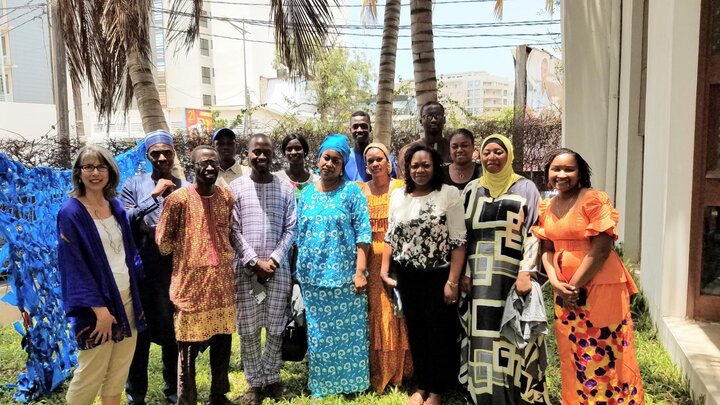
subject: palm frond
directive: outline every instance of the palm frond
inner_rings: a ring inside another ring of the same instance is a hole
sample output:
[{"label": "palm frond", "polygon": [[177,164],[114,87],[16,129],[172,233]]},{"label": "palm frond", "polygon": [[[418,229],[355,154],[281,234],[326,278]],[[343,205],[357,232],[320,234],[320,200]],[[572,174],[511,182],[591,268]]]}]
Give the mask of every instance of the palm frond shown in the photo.
[{"label": "palm frond", "polygon": [[503,11],[504,1],[502,0],[497,0],[495,1],[494,12],[495,18],[498,20],[502,20],[503,15]]},{"label": "palm frond", "polygon": [[[494,11],[494,15],[497,20],[502,20],[503,16],[504,0],[495,0]],[[546,0],[546,9],[551,16],[553,15],[555,6],[555,0]]]},{"label": "palm frond", "polygon": [[[332,25],[334,20],[329,0],[271,0],[271,13],[274,19],[275,37],[276,47],[281,63],[287,67],[289,73],[308,77],[312,75],[312,62],[325,49],[326,41],[335,30]],[[338,0],[331,0],[338,6]]]},{"label": "palm frond", "polygon": [[369,24],[367,23],[374,24],[377,20],[377,0],[362,0],[361,16],[363,24]]},{"label": "palm frond", "polygon": [[57,8],[62,27],[70,75],[74,84],[87,83],[100,117],[108,120],[115,111],[126,112],[131,105],[133,94],[127,70],[127,56],[130,51],[136,51],[148,59],[152,56],[149,39],[151,0],[57,0],[58,4]]},{"label": "palm frond", "polygon": [[170,15],[168,19],[168,38],[169,42],[176,42],[188,51],[193,45],[199,34],[200,28],[200,19],[202,15],[203,0],[172,0],[170,4]]}]

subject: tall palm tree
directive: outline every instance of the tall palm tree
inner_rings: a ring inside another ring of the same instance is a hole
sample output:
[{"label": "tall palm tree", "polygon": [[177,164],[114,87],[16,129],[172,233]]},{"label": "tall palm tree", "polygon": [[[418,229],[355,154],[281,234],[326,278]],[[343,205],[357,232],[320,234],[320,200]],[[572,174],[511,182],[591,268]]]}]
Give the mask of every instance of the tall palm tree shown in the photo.
[{"label": "tall palm tree", "polygon": [[417,106],[421,106],[431,101],[437,101],[437,84],[435,64],[432,22],[432,0],[410,0],[411,26],[411,44],[413,59],[413,65]]},{"label": "tall palm tree", "polygon": [[[100,117],[108,120],[114,112],[126,113],[131,105],[134,95],[142,120],[143,128],[146,132],[161,129],[169,130],[163,112],[153,74],[152,51],[150,37],[152,0],[51,0],[57,2],[57,9],[61,19],[70,75],[74,83],[84,82],[88,85]],[[281,61],[291,73],[307,74],[311,69],[312,61],[325,44],[333,19],[329,0],[271,0],[271,12],[274,18],[275,38]],[[203,0],[172,0],[168,27],[170,41],[181,41],[189,50],[200,32],[200,18]]]},{"label": "tall palm tree", "polygon": [[401,4],[400,0],[387,0],[385,4],[383,33],[381,51],[379,65],[378,84],[374,132],[376,140],[388,146],[391,146],[392,119],[394,94],[394,84],[399,24],[401,9]]}]

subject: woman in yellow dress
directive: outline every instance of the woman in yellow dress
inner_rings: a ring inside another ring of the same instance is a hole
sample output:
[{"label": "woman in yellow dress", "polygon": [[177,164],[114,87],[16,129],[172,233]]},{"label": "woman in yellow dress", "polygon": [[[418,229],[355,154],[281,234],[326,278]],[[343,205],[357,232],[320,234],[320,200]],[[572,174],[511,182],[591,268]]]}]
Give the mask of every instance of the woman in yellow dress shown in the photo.
[{"label": "woman in yellow dress", "polygon": [[368,201],[370,220],[372,231],[372,247],[369,258],[368,296],[369,306],[370,352],[370,382],[374,392],[383,393],[388,383],[397,386],[401,384],[403,379],[409,379],[412,375],[412,361],[409,348],[406,325],[403,319],[395,315],[391,290],[386,285],[391,287],[396,283],[386,274],[381,274],[382,256],[384,245],[384,237],[387,229],[389,200],[390,192],[404,185],[404,181],[390,178],[392,167],[389,161],[387,148],[381,143],[371,143],[363,150],[366,163],[366,171],[373,177],[367,183],[358,183]]}]

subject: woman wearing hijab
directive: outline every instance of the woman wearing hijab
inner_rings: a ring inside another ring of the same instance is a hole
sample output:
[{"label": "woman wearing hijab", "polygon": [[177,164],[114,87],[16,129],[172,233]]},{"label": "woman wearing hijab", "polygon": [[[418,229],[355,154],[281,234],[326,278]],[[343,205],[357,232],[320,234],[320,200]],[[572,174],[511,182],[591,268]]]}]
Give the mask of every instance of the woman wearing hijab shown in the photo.
[{"label": "woman wearing hijab", "polygon": [[320,171],[320,181],[303,189],[298,202],[298,247],[297,278],[302,290],[308,328],[308,347],[309,367],[308,386],[314,399],[333,394],[361,392],[369,388],[368,329],[366,286],[367,254],[372,235],[369,221],[367,201],[357,184],[348,180],[343,169],[351,151],[345,135],[336,134],[326,137],[319,150],[318,167]]},{"label": "woman wearing hijab", "polygon": [[[547,327],[540,287],[535,281],[538,261],[538,241],[530,231],[537,220],[540,195],[535,185],[529,180],[513,172],[512,165],[514,155],[511,140],[501,135],[491,135],[484,140],[481,147],[482,177],[467,184],[463,193],[466,209],[465,219],[468,241],[468,257],[461,287],[465,295],[460,310],[464,333],[461,344],[461,363],[460,382],[465,384],[474,403],[499,405],[512,404],[549,404],[545,380],[546,352],[544,334]],[[518,338],[505,327],[508,309],[505,304],[511,296],[511,304],[519,301],[524,319],[530,319],[530,333],[523,338]]]},{"label": "woman wearing hijab", "polygon": [[403,380],[412,376],[412,363],[408,343],[407,331],[404,320],[395,314],[393,302],[392,290],[386,288],[386,284],[392,286],[394,282],[387,273],[381,272],[384,243],[383,239],[387,230],[389,203],[389,197],[393,190],[400,188],[404,185],[404,181],[391,178],[392,166],[389,160],[389,151],[383,143],[371,143],[365,148],[363,157],[366,163],[366,172],[372,177],[368,182],[359,184],[368,201],[370,221],[372,232],[372,245],[369,257],[368,295],[370,343],[370,380],[373,390],[378,393],[383,393],[388,383],[398,387]]}]

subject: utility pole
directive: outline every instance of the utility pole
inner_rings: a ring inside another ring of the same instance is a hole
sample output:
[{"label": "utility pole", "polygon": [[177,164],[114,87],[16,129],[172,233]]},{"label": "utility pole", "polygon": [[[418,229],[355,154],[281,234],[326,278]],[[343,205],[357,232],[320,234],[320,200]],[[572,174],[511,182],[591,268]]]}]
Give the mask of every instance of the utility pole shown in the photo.
[{"label": "utility pole", "polygon": [[245,27],[245,23],[243,20],[242,27],[243,55],[243,67],[244,77],[245,99],[245,118],[243,127],[244,137],[247,138],[248,127],[251,126],[251,122],[250,99],[249,92],[247,82],[247,72],[246,43],[245,39],[246,33]]},{"label": "utility pole", "polygon": [[239,27],[229,20],[225,21],[242,34],[243,50],[243,64],[244,82],[245,104],[245,111],[243,123],[243,136],[246,138],[248,134],[248,127],[251,126],[251,104],[249,91],[247,83],[247,68],[246,45],[245,35],[246,36],[245,24],[244,20],[242,23],[242,27]]},{"label": "utility pole", "polygon": [[66,60],[66,56],[63,35],[59,17],[57,0],[50,0],[48,3],[49,19],[51,27],[51,49],[52,67],[54,90],[54,98],[56,109],[57,121],[56,126],[57,136],[57,140],[60,150],[60,164],[65,167],[70,167],[71,162],[70,149],[69,124],[68,113],[69,113],[68,100]]},{"label": "utility pole", "polygon": [[527,59],[530,49],[527,45],[520,45],[515,48],[515,79],[514,102],[514,109],[512,131],[512,141],[514,152],[513,170],[517,173],[524,173],[524,128],[527,85],[526,69]]}]

